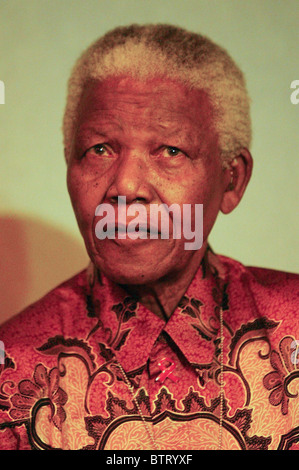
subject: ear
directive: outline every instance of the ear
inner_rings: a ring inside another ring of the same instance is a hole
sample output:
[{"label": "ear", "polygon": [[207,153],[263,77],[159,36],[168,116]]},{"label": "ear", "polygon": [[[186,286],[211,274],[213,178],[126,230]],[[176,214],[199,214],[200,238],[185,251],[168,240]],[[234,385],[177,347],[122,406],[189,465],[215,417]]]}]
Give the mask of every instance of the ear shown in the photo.
[{"label": "ear", "polygon": [[221,212],[227,214],[233,211],[237,206],[241,200],[243,195],[250,180],[252,172],[253,165],[253,161],[252,157],[250,153],[247,149],[242,149],[238,156],[237,156],[231,161],[230,167],[225,170],[230,175],[230,181],[223,195],[222,202],[220,208]]}]

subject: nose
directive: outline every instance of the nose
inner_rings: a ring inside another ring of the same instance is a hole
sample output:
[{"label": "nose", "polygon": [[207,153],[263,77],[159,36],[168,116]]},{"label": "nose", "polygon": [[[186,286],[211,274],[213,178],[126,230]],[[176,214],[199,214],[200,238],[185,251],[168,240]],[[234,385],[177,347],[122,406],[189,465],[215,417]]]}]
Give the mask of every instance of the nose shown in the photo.
[{"label": "nose", "polygon": [[128,204],[139,202],[146,204],[151,202],[153,198],[153,193],[151,185],[149,181],[149,170],[145,160],[142,156],[139,156],[132,152],[120,157],[119,161],[117,164],[114,176],[111,184],[107,192],[106,197],[111,203],[116,203],[119,196],[125,196]]}]

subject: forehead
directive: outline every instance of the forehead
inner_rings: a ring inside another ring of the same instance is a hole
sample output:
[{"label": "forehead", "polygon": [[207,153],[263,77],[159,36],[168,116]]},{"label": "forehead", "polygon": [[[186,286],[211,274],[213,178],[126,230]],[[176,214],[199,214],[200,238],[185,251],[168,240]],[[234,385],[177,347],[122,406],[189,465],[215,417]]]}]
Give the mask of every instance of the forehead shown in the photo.
[{"label": "forehead", "polygon": [[79,127],[85,127],[95,122],[104,122],[108,125],[120,127],[131,124],[137,127],[143,127],[165,129],[169,130],[174,129],[188,128],[192,130],[197,129],[204,129],[211,126],[213,111],[207,93],[203,90],[191,89],[177,81],[164,78],[159,78],[143,81],[127,77],[109,77],[102,81],[91,81],[86,84],[79,106],[78,119]]}]

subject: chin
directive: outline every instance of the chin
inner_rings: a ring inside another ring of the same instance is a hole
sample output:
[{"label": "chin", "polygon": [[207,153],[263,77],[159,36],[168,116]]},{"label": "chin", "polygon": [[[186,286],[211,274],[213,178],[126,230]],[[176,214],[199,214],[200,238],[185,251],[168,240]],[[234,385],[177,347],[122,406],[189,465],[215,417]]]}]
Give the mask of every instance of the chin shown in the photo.
[{"label": "chin", "polygon": [[114,282],[118,284],[127,285],[147,285],[158,281],[168,274],[168,270],[160,264],[155,263],[150,264],[144,263],[139,263],[130,259],[127,260],[127,262],[121,263],[117,260],[106,260],[98,256],[93,256],[92,260],[97,269]]},{"label": "chin", "polygon": [[171,242],[168,240],[156,240],[148,242],[141,241],[136,243],[131,241],[118,244],[113,241],[104,240],[100,243],[94,239],[92,243],[86,243],[86,247],[91,260],[98,269],[108,278],[117,284],[130,285],[147,285],[155,283],[177,274],[183,270],[185,266],[190,260],[192,253],[188,252],[187,258],[186,253],[179,244]]}]

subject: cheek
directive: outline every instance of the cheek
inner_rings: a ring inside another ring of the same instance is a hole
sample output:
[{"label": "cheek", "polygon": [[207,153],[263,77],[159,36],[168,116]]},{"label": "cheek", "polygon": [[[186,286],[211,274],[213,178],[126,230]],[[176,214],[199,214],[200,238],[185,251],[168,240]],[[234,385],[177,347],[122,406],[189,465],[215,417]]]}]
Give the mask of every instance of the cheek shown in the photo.
[{"label": "cheek", "polygon": [[221,192],[212,188],[210,193],[208,194],[204,203],[203,204],[203,225],[204,237],[207,238],[214,224],[219,213],[222,199]]},{"label": "cheek", "polygon": [[76,173],[72,171],[68,171],[67,178],[67,184],[68,190],[72,204],[74,210],[77,217],[80,211],[82,203],[83,200],[84,202],[84,198],[82,194],[82,186],[80,180],[76,174]]},{"label": "cheek", "polygon": [[69,170],[67,177],[67,185],[73,208],[79,225],[81,230],[91,227],[97,205],[101,202],[102,195],[98,193],[101,186],[98,181],[89,181],[76,170]]},{"label": "cheek", "polygon": [[[211,170],[207,168],[206,170],[201,173],[201,177],[195,178],[190,183],[188,194],[189,201],[195,204],[203,204],[203,231],[204,239],[206,239],[210,232],[213,226],[219,212],[222,199],[221,183],[219,173],[217,168],[211,168]],[[185,194],[186,200],[187,198]]]}]

